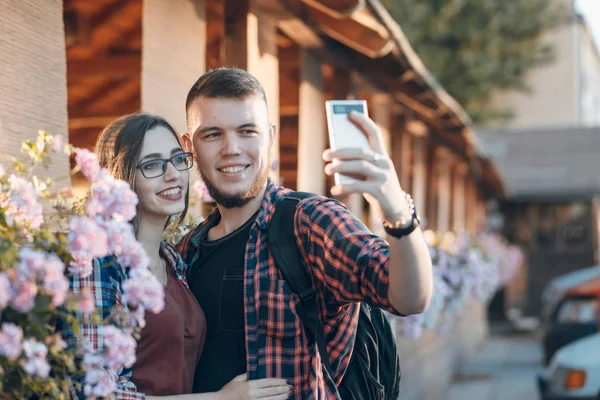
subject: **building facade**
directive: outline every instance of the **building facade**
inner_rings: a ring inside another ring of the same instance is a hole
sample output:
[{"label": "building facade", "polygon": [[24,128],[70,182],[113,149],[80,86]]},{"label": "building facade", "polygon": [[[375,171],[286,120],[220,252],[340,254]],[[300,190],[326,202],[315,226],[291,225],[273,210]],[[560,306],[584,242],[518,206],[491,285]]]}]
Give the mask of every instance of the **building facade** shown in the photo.
[{"label": "building facade", "polygon": [[572,0],[552,0],[563,4],[566,13],[564,18],[567,22],[557,29],[546,34],[543,40],[555,48],[555,61],[550,65],[531,71],[527,79],[528,92],[507,91],[499,93],[492,98],[492,106],[500,108],[509,108],[513,110],[515,118],[501,127],[519,129],[563,126],[593,126],[600,125],[600,54],[597,43],[595,43],[585,19],[574,8]]},{"label": "building facade", "polygon": [[[21,140],[35,135],[39,127],[67,136],[73,145],[91,148],[101,128],[124,113],[140,110],[162,114],[182,133],[186,131],[184,102],[188,89],[203,71],[223,66],[235,66],[247,69],[261,81],[266,89],[271,119],[282,128],[273,156],[277,162],[272,175],[291,188],[327,195],[331,182],[323,172],[322,150],[328,147],[324,102],[329,99],[367,98],[370,113],[383,131],[403,187],[411,193],[430,227],[442,231],[467,229],[474,232],[485,227],[485,199],[502,195],[502,184],[496,170],[477,150],[468,118],[461,107],[429,75],[399,28],[378,1],[324,1],[208,0],[48,1],[42,9],[36,2],[17,3],[3,0],[1,17],[4,30],[0,44],[2,91],[3,112],[0,116],[0,135],[6,153],[14,152]],[[342,199],[375,230],[381,230],[378,221],[360,196]],[[73,189],[84,190],[81,180],[73,179]],[[64,162],[55,168],[67,168]]]}]

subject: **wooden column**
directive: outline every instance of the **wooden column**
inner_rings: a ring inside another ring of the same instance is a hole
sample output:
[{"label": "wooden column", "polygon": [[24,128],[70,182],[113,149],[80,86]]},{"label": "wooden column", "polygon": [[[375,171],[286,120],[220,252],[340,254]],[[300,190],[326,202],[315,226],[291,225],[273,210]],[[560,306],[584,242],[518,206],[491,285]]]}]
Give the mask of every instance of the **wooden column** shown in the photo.
[{"label": "wooden column", "polygon": [[[206,26],[204,0],[171,0],[167,2],[160,0],[144,0],[143,13],[142,70],[141,106],[144,111],[160,115],[170,122],[180,134],[188,131],[185,116],[185,102],[189,89],[205,70],[206,38],[205,34]],[[190,212],[193,217],[202,213],[202,200],[196,196],[196,192],[190,191]],[[190,172],[191,179],[190,188],[200,177],[195,167]]]},{"label": "wooden column", "polygon": [[463,162],[459,162],[453,169],[453,206],[452,230],[457,233],[466,229],[465,209],[466,205],[466,195],[465,178],[468,171],[468,165]]},{"label": "wooden column", "polygon": [[414,135],[412,142],[413,142],[413,168],[411,193],[415,203],[417,210],[426,210],[427,198],[427,167],[426,144],[427,140],[426,136],[427,132],[427,128],[421,124],[417,124],[418,129],[410,129],[415,127],[415,122],[421,122],[419,121],[411,121],[408,126],[408,130]]},{"label": "wooden column", "polygon": [[[62,135],[66,140],[68,136],[65,38],[62,1],[46,1],[41,5],[38,1],[28,0],[18,1],[0,0],[0,164],[4,164],[7,169],[11,166],[10,156],[21,157],[20,149],[22,141],[28,139],[35,140],[39,129],[43,129],[55,135]],[[47,170],[39,169],[36,174],[53,179],[64,178],[56,183],[58,187],[69,186],[69,162],[66,156],[52,155],[52,162]]]},{"label": "wooden column", "polygon": [[298,165],[297,190],[306,191],[326,196],[326,186],[324,168],[325,164],[322,157],[322,153],[326,148],[328,140],[327,139],[325,107],[324,82],[320,61],[306,50],[302,50],[301,59],[301,79],[299,97],[299,108]]},{"label": "wooden column", "polygon": [[399,115],[392,118],[393,134],[391,135],[392,147],[391,156],[401,185],[404,190],[411,190],[411,186],[410,177],[411,173],[412,141],[411,142],[412,136],[406,129],[403,117]]},{"label": "wooden column", "polygon": [[487,226],[486,217],[486,207],[485,200],[479,192],[477,195],[476,212],[476,221],[477,231],[485,231]]},{"label": "wooden column", "polygon": [[[279,66],[276,37],[277,19],[264,10],[260,8],[255,0],[225,0],[225,66],[245,69],[257,78],[263,86],[266,93],[270,119],[272,123],[279,125]],[[279,137],[277,137],[272,148],[272,156],[274,160],[279,160]],[[279,175],[279,168],[275,168],[272,172],[272,177],[277,179]]]},{"label": "wooden column", "polygon": [[473,234],[477,233],[477,212],[476,208],[477,204],[477,197],[476,186],[471,175],[467,175],[465,180],[466,194],[466,227],[469,232]]},{"label": "wooden column", "polygon": [[[386,151],[391,155],[392,147],[391,131],[392,129],[392,100],[387,94],[379,93],[371,96],[369,107],[369,113],[374,122],[376,122],[381,130]],[[381,222],[383,217],[373,207],[369,207],[369,227],[373,233],[383,236],[385,235],[385,231]]]},{"label": "wooden column", "polygon": [[425,228],[430,230],[437,231],[438,227],[438,213],[439,191],[439,166],[437,162],[436,151],[436,145],[430,142],[427,160],[429,173],[427,183],[428,181],[428,189],[427,209],[420,212],[426,223]]},{"label": "wooden column", "polygon": [[450,172],[450,159],[451,155],[449,150],[445,148],[436,149],[437,164],[439,169],[438,180],[439,184],[438,189],[438,207],[437,218],[438,216],[437,224],[438,232],[442,234],[448,232],[450,220],[451,189]]}]

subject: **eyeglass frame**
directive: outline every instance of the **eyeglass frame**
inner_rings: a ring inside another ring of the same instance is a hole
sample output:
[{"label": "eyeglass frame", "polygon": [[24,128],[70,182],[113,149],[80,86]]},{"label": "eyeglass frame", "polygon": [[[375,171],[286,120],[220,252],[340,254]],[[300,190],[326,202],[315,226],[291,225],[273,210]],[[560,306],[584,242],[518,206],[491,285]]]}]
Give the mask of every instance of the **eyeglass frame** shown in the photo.
[{"label": "eyeglass frame", "polygon": [[[165,175],[167,168],[167,164],[171,163],[176,170],[181,172],[188,170],[192,168],[194,163],[193,152],[183,152],[177,154],[173,156],[168,159],[154,159],[146,161],[136,166],[136,169],[140,169],[143,176],[147,179],[151,179],[160,177]],[[143,167],[148,164],[154,162],[162,162],[162,172],[160,175],[149,177],[145,174]],[[192,160],[188,167],[186,161],[186,167],[183,169],[179,169],[175,164],[172,159],[183,156],[185,160],[190,159]]]}]

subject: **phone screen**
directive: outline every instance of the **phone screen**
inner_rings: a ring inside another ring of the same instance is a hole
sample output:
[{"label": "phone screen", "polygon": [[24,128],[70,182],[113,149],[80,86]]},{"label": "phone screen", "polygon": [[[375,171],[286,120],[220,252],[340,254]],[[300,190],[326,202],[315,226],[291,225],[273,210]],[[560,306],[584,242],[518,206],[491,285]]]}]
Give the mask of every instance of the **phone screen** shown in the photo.
[{"label": "phone screen", "polygon": [[[362,100],[334,100],[326,102],[326,107],[329,133],[330,145],[332,149],[349,148],[362,148],[369,147],[368,139],[364,133],[353,123],[349,120],[348,115],[351,111],[356,111],[367,115],[366,101]],[[336,173],[334,176],[335,183],[343,185],[357,181],[354,178]]]}]

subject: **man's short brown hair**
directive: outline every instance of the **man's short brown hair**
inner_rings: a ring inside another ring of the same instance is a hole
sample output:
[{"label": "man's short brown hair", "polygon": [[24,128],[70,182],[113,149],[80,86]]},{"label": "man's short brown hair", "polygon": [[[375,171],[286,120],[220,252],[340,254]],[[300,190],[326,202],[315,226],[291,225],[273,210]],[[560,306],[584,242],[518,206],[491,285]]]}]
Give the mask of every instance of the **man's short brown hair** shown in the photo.
[{"label": "man's short brown hair", "polygon": [[240,100],[253,96],[258,96],[267,102],[266,95],[263,87],[259,81],[252,75],[243,69],[233,68],[218,68],[210,71],[202,75],[194,84],[188,93],[186,101],[186,112],[188,111],[191,104],[198,97],[212,98],[239,99]]}]

